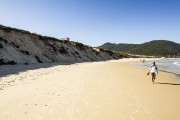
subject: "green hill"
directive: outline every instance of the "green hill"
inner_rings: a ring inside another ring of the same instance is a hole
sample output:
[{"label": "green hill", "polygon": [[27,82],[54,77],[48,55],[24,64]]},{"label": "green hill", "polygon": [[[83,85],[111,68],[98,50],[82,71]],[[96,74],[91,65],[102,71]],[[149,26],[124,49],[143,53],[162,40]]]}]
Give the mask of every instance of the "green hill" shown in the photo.
[{"label": "green hill", "polygon": [[180,45],[179,43],[171,42],[173,41],[163,40],[155,40],[141,44],[118,44],[110,43],[106,43],[99,47],[102,48],[115,51],[119,52],[123,52],[135,54],[144,55],[163,56],[174,55],[180,55]]}]

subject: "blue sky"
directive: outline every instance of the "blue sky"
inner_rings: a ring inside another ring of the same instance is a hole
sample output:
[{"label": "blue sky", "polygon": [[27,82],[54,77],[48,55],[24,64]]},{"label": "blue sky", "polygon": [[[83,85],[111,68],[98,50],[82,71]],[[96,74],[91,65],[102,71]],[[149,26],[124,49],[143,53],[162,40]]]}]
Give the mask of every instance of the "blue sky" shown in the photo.
[{"label": "blue sky", "polygon": [[70,37],[70,39],[76,41],[93,46],[97,46],[101,45],[106,42],[119,43],[137,43],[137,44],[145,42],[152,40],[163,39],[170,40],[175,42],[180,43],[180,2],[177,0],[0,0],[0,24],[30,31],[31,32],[54,37],[59,38]]}]

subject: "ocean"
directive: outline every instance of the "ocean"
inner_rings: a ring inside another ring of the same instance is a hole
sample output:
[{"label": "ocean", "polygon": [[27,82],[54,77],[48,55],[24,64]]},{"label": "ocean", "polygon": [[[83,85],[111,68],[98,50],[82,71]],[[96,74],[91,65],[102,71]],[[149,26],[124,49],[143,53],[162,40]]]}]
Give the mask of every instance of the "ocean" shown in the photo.
[{"label": "ocean", "polygon": [[[156,65],[157,65],[158,69],[164,71],[176,74],[178,82],[179,80],[180,82],[180,58],[162,58],[157,61],[155,61]],[[148,68],[151,66],[152,62],[152,61],[150,62],[138,63],[134,64],[134,66]]]}]

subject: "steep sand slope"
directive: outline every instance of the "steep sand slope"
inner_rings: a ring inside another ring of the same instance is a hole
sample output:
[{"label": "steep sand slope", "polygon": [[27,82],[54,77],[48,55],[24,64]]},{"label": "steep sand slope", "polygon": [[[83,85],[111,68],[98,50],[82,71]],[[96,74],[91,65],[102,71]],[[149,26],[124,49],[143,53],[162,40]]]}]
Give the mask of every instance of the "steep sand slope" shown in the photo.
[{"label": "steep sand slope", "polygon": [[119,57],[118,55],[110,51],[105,50],[101,49],[96,49],[90,46],[85,45],[81,43],[75,42],[74,41],[62,40],[55,38],[51,37],[43,36],[26,31],[13,28],[7,27],[0,25],[0,65],[5,64],[14,64],[18,63],[22,64],[39,63],[51,63],[55,62],[66,63],[75,63],[85,61],[101,61],[114,59],[118,59]]}]

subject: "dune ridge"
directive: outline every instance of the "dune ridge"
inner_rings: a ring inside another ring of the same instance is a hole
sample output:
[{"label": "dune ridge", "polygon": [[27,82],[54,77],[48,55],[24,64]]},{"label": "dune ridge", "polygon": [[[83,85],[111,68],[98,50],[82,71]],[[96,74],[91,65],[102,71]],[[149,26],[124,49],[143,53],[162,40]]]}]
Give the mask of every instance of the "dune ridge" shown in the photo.
[{"label": "dune ridge", "polygon": [[121,57],[117,54],[111,51],[96,48],[76,42],[67,40],[61,40],[56,38],[50,37],[28,32],[28,31],[18,29],[4,26],[0,25],[0,65],[6,64],[10,64],[12,65],[17,64],[21,64],[42,63],[51,63],[55,62],[62,63],[75,63],[87,61],[102,61],[106,60],[117,59]]}]

